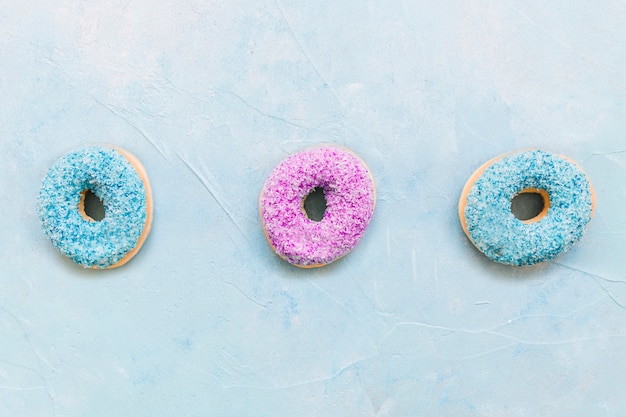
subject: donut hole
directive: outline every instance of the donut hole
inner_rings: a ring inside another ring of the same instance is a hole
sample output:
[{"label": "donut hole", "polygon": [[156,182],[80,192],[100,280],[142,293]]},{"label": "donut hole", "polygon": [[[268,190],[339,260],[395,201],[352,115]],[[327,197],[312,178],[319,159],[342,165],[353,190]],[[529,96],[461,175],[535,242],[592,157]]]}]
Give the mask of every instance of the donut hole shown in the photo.
[{"label": "donut hole", "polygon": [[321,221],[323,218],[327,207],[327,203],[324,190],[322,187],[316,187],[308,194],[304,197],[303,202],[303,209],[308,219],[317,222]]},{"label": "donut hole", "polygon": [[98,222],[104,219],[106,214],[105,211],[104,204],[101,199],[97,196],[90,190],[86,189],[81,192],[81,199],[79,205],[79,209],[80,213],[85,220],[94,221]]},{"label": "donut hole", "polygon": [[511,211],[517,219],[525,223],[531,223],[539,221],[547,214],[550,203],[549,196],[545,190],[535,189],[526,189],[515,195],[511,201]]}]

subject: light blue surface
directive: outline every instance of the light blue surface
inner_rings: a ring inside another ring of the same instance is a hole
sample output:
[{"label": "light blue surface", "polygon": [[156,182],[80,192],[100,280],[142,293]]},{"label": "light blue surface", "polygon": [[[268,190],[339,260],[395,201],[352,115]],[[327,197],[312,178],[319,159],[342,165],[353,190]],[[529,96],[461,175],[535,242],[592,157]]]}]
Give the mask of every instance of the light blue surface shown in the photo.
[{"label": "light blue surface", "polygon": [[[0,178],[2,267],[0,278],[0,415],[14,416],[532,416],[623,416],[626,405],[622,386],[626,367],[626,212],[623,207],[626,196],[626,4],[622,2],[554,2],[224,1],[4,1],[0,3]],[[573,158],[586,170],[599,195],[596,215],[583,239],[566,254],[540,266],[516,268],[495,264],[473,248],[458,224],[457,198],[469,174],[486,160],[508,151],[532,146]],[[36,202],[40,181],[57,158],[70,149],[90,143],[113,143],[138,155],[149,173],[156,204],[152,232],[139,254],[125,266],[111,271],[87,271],[58,254],[45,236],[37,219]],[[377,210],[362,242],[345,258],[319,270],[299,270],[272,253],[260,228],[258,194],[270,170],[292,152],[329,141],[349,147],[367,163],[377,181]]]}]

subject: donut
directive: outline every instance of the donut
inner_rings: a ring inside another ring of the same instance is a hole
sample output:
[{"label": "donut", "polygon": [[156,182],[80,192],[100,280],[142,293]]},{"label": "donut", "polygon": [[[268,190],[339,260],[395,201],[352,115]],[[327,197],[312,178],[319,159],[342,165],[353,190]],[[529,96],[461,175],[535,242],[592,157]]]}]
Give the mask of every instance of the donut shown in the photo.
[{"label": "donut", "polygon": [[[519,266],[535,264],[549,260],[566,251],[581,238],[595,211],[595,195],[591,182],[580,166],[569,158],[540,150],[526,150],[505,154],[489,160],[472,174],[462,190],[459,205],[459,216],[463,230],[474,246],[492,260],[503,264]],[[524,193],[534,193],[541,197],[543,208],[533,218],[520,220],[512,212],[511,206],[513,198]]]},{"label": "donut", "polygon": [[[290,156],[273,169],[262,189],[259,200],[260,217],[265,235],[270,246],[278,255],[289,263],[302,268],[312,268],[326,265],[344,256],[355,247],[363,235],[372,217],[376,203],[374,182],[370,171],[363,161],[352,152],[344,148],[332,145],[328,145],[301,151]],[[326,202],[326,209],[320,221],[311,220],[304,209],[304,200],[313,190],[322,188]]]},{"label": "donut", "polygon": [[[140,161],[129,152],[118,147],[100,146],[88,146],[71,151],[60,158],[48,171],[42,182],[38,200],[38,213],[45,234],[60,252],[81,266],[94,269],[106,269],[118,267],[124,264],[137,254],[150,232],[153,214],[153,204],[151,190],[146,171]],[[96,221],[85,212],[84,200],[88,190],[102,201],[104,207],[105,215],[101,221]]]}]

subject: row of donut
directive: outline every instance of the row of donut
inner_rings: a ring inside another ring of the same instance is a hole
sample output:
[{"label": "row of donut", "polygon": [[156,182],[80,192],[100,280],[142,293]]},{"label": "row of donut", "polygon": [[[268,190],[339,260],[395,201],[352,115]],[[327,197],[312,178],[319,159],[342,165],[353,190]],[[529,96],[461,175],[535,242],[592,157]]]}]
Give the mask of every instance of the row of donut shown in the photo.
[{"label": "row of donut", "polygon": [[[591,182],[578,164],[568,158],[539,150],[515,151],[489,160],[472,174],[462,191],[459,203],[459,216],[463,230],[475,247],[496,262],[512,265],[531,265],[551,259],[567,250],[581,238],[594,213],[595,197]],[[58,250],[78,264],[88,268],[104,269],[122,266],[139,251],[150,231],[153,212],[152,194],[146,170],[135,156],[120,147],[88,146],[67,153],[49,169],[40,189],[38,213],[45,233]],[[356,246],[370,223],[376,203],[375,186],[371,172],[363,161],[348,149],[333,145],[326,145],[294,153],[275,167],[265,182],[259,198],[260,217],[267,240],[274,251],[286,261],[298,267],[309,268],[326,265],[344,256]],[[516,196],[530,192],[541,197],[542,209],[532,219],[520,220],[512,213],[511,202]],[[311,191],[320,189],[324,192],[326,208],[320,221],[312,220],[305,211],[304,202]],[[85,198],[91,192],[103,202],[105,216],[97,221],[85,212]]]}]

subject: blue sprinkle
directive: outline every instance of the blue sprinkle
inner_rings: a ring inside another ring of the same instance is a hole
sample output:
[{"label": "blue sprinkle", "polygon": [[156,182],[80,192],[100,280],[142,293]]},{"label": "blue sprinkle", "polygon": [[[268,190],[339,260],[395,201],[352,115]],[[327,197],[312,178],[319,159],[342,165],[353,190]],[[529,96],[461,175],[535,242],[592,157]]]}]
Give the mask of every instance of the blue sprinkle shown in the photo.
[{"label": "blue sprinkle", "polygon": [[[551,259],[568,250],[580,239],[591,219],[593,212],[593,194],[590,182],[584,172],[574,163],[564,158],[539,150],[535,150],[505,156],[488,167],[473,185],[467,197],[467,203],[464,211],[469,235],[475,246],[489,258],[500,263],[512,265],[531,265]],[[510,208],[512,198],[525,189],[544,189],[549,195],[550,203],[547,215],[538,221],[526,224],[514,216]]]},{"label": "blue sprinkle", "polygon": [[[146,190],[140,177],[129,161],[112,147],[89,146],[71,152],[63,156],[52,166],[43,180],[39,195],[39,205],[38,210],[44,231],[58,250],[78,264],[92,268],[106,268],[114,265],[136,246],[144,228],[146,220]],[[79,208],[81,193],[88,189],[104,203],[105,217],[99,222],[85,220],[80,213]]]}]

